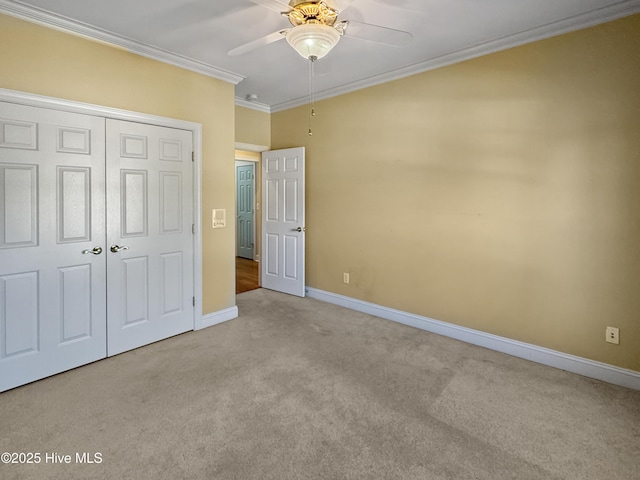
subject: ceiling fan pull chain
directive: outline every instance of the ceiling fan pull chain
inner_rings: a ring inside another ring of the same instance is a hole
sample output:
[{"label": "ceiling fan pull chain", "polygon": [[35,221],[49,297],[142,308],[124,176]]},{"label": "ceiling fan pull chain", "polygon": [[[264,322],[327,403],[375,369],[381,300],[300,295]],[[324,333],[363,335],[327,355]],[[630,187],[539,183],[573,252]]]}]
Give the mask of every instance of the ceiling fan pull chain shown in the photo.
[{"label": "ceiling fan pull chain", "polygon": [[314,64],[317,59],[317,57],[313,55],[309,57],[309,97],[310,105],[309,126],[309,130],[308,132],[309,136],[312,136],[312,130],[311,125],[312,119],[315,115],[315,95],[314,88],[315,90],[314,81],[315,73]]}]

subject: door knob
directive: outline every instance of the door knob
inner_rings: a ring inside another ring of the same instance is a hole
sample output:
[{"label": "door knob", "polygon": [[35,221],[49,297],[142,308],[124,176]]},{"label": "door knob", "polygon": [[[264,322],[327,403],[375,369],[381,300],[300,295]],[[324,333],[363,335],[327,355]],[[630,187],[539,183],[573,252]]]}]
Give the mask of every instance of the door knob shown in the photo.
[{"label": "door knob", "polygon": [[88,249],[82,251],[81,253],[83,254],[87,254],[91,253],[92,254],[97,255],[101,254],[103,250],[102,248],[98,246],[99,247],[94,247],[94,248],[90,250]]},{"label": "door knob", "polygon": [[306,227],[298,227],[294,229],[291,229],[291,231],[302,232],[306,231]]},{"label": "door knob", "polygon": [[127,250],[130,248],[127,246],[112,245],[110,248],[110,251],[114,253],[116,253],[122,250]]}]

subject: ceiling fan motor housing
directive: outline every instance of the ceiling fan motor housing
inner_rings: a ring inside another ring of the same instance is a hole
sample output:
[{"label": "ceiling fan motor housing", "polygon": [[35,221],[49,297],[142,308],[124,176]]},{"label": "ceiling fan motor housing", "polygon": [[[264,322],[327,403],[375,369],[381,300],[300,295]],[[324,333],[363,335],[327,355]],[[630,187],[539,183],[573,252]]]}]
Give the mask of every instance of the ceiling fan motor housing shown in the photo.
[{"label": "ceiling fan motor housing", "polygon": [[315,2],[311,1],[301,1],[294,5],[292,9],[287,15],[292,25],[297,26],[309,24],[318,24],[330,26],[333,26],[336,21],[338,16],[338,11],[328,6],[325,1],[319,1]]}]

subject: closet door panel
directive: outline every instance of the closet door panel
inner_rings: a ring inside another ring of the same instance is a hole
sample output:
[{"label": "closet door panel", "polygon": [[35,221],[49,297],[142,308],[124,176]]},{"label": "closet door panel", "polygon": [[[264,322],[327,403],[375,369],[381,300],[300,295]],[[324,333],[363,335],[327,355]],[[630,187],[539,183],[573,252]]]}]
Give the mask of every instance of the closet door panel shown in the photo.
[{"label": "closet door panel", "polygon": [[194,325],[193,288],[193,192],[192,132],[123,121],[107,120],[107,162],[108,308],[108,355],[113,355],[193,329]]},{"label": "closet door panel", "polygon": [[105,122],[103,118],[0,102],[0,392],[5,390],[106,357],[106,328],[105,181]]}]

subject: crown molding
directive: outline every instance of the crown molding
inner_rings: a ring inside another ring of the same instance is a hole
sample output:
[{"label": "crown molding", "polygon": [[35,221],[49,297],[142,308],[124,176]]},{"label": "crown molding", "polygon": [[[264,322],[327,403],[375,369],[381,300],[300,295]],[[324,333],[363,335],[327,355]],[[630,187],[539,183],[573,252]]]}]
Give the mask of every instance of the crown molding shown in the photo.
[{"label": "crown molding", "polygon": [[[316,100],[326,99],[395,80],[536,41],[604,23],[640,12],[640,0],[624,0],[609,6],[488,42],[481,43],[428,60],[316,93]],[[61,31],[118,47],[139,55],[225,81],[236,85],[243,80],[244,76],[180,55],[127,38],[35,7],[29,6],[14,0],[0,0],[0,12],[14,17]],[[238,97],[234,98],[236,105],[267,113],[273,113],[307,104],[309,98],[305,96],[269,106],[258,102],[250,102]]]},{"label": "crown molding", "polygon": [[250,109],[259,111],[267,113],[271,113],[271,107],[268,105],[263,103],[247,101],[247,100],[240,97],[235,97],[235,105]]},{"label": "crown molding", "polygon": [[[417,74],[511,48],[604,23],[635,14],[640,12],[640,0],[625,0],[612,5],[583,14],[558,21],[498,39],[481,43],[412,65],[330,89],[315,93],[316,101],[326,99]],[[308,97],[306,96],[277,104],[271,105],[271,112],[273,113],[308,104]]]},{"label": "crown molding", "polygon": [[11,0],[0,0],[0,12],[14,17],[64,32],[105,43],[109,45],[123,48],[129,52],[211,77],[237,85],[245,77],[181,55],[170,52],[166,50],[148,45],[81,22],[75,21],[63,16],[54,14],[45,10],[30,6]]}]

